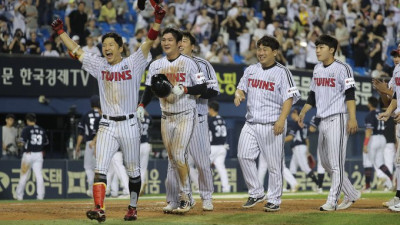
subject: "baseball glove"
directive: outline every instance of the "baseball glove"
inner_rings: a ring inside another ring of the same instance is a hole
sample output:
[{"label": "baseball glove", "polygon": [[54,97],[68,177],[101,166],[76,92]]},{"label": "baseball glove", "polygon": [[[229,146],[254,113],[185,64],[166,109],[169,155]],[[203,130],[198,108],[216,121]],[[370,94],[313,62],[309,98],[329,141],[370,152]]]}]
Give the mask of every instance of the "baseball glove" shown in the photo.
[{"label": "baseball glove", "polygon": [[311,169],[315,168],[316,164],[316,162],[314,158],[310,153],[307,157],[308,164]]}]

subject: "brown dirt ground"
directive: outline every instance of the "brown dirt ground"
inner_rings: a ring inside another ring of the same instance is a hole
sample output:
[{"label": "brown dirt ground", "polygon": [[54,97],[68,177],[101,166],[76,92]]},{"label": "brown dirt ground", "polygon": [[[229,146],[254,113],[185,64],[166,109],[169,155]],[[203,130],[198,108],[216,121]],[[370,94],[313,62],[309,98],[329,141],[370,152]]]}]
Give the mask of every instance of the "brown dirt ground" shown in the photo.
[{"label": "brown dirt ground", "polygon": [[[92,200],[75,201],[49,202],[44,201],[32,202],[21,202],[17,201],[10,203],[1,204],[0,216],[1,220],[40,220],[67,219],[80,219],[84,216],[86,211],[90,209],[93,205]],[[309,213],[318,211],[319,206],[326,201],[321,199],[315,200],[294,200],[284,199],[282,203],[280,213]],[[217,199],[213,201],[214,205],[214,213],[230,213],[236,210],[237,213],[243,212],[256,214],[262,211],[263,204],[259,204],[251,209],[243,209],[241,206],[245,200],[239,199]],[[389,210],[383,210],[382,204],[383,200],[371,199],[361,199],[347,210],[357,214],[378,213],[390,213]],[[138,213],[138,217],[163,217],[162,207],[167,204],[159,200],[144,200],[139,202]],[[125,214],[128,200],[110,200],[106,199],[106,210],[107,218],[121,218]],[[199,199],[194,209],[187,213],[189,215],[202,215],[209,212],[203,212],[201,206],[201,202]]]}]

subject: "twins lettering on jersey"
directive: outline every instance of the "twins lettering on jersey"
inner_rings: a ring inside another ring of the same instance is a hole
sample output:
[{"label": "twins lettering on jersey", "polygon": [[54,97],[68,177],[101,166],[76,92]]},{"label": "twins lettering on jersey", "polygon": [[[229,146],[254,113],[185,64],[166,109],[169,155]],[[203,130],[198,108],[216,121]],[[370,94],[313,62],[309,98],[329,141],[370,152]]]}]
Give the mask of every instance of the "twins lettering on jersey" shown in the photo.
[{"label": "twins lettering on jersey", "polygon": [[165,74],[169,81],[175,80],[177,82],[185,82],[186,80],[186,73],[165,73]]},{"label": "twins lettering on jersey", "polygon": [[248,84],[249,88],[250,86],[254,88],[264,89],[270,91],[274,91],[275,89],[275,84],[274,82],[270,82],[262,80],[254,79],[249,78],[248,80]]},{"label": "twins lettering on jersey", "polygon": [[132,79],[131,70],[124,70],[126,71],[118,72],[113,72],[105,71],[101,71],[102,75],[102,80],[111,81],[115,81],[130,80]]},{"label": "twins lettering on jersey", "polygon": [[324,86],[331,87],[335,87],[335,80],[337,79],[333,78],[314,78],[314,81],[317,86]]},{"label": "twins lettering on jersey", "polygon": [[396,86],[400,86],[400,77],[395,77],[395,80]]}]

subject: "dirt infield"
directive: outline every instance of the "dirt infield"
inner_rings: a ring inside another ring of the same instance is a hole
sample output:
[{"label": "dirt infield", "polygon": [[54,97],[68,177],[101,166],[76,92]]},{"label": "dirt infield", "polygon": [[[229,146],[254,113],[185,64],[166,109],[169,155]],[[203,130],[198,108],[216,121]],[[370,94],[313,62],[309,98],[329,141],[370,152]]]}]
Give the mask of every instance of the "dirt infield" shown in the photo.
[{"label": "dirt infield", "polygon": [[[0,203],[1,210],[0,215],[1,220],[31,220],[57,220],[84,219],[86,211],[90,209],[93,205],[91,199],[85,200],[63,201],[27,201],[29,202],[17,201],[4,203]],[[201,201],[197,199],[197,205],[189,212],[185,216],[193,215],[198,216],[209,214],[217,215],[220,214],[229,214],[233,212],[237,213],[254,214],[258,214],[262,211],[263,204],[259,204],[251,209],[244,209],[240,207],[245,202],[245,198],[235,199],[214,199],[214,206],[215,208],[213,212],[202,212]],[[289,214],[293,213],[300,214],[314,213],[318,211],[319,206],[325,202],[325,199],[284,199],[281,206],[281,211],[277,214]],[[373,213],[386,214],[391,214],[388,210],[382,207],[382,202],[388,199],[369,199],[363,198],[358,201],[350,208],[345,211],[356,214],[369,214]],[[138,213],[138,218],[165,218],[166,215],[161,210],[167,204],[160,199],[154,200],[148,200],[144,199],[139,202]],[[122,219],[126,211],[128,200],[116,200],[106,199],[106,211],[107,219]],[[167,215],[169,218],[178,215]]]}]

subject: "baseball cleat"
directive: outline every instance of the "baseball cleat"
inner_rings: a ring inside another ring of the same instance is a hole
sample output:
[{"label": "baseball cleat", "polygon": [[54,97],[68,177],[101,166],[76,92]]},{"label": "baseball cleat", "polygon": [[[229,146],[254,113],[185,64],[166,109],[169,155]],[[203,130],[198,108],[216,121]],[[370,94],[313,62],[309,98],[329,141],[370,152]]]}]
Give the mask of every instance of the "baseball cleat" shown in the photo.
[{"label": "baseball cleat", "polygon": [[389,207],[394,206],[400,203],[400,198],[395,196],[396,197],[394,197],[390,200],[387,202],[382,203],[383,206],[385,207]]},{"label": "baseball cleat", "polygon": [[299,183],[298,185],[297,183],[291,190],[292,193],[294,193],[298,191],[300,187]]},{"label": "baseball cleat", "polygon": [[104,222],[106,220],[105,211],[100,208],[100,206],[96,206],[96,208],[92,210],[87,211],[86,215],[87,215],[88,218],[92,220],[97,220],[100,224],[100,222]]},{"label": "baseball cleat", "polygon": [[128,210],[125,216],[124,215],[124,220],[126,221],[130,221],[138,219],[137,218],[137,212],[136,208],[129,205],[128,208]]},{"label": "baseball cleat", "polygon": [[361,195],[361,192],[357,191],[358,192],[357,194],[357,198],[353,200],[350,200],[345,196],[341,204],[338,205],[337,210],[343,210],[348,208],[353,204],[359,199],[360,199]]},{"label": "baseball cleat", "polygon": [[334,211],[336,210],[336,206],[333,205],[329,203],[325,203],[324,205],[320,206],[320,211]]},{"label": "baseball cleat", "polygon": [[269,202],[264,206],[264,211],[269,212],[275,212],[280,210],[280,206]]},{"label": "baseball cleat", "polygon": [[191,205],[189,201],[185,200],[181,200],[178,207],[175,209],[171,211],[174,213],[184,213],[188,212],[191,208]]},{"label": "baseball cleat", "polygon": [[323,188],[318,188],[316,191],[317,194],[323,194]]},{"label": "baseball cleat", "polygon": [[372,192],[371,189],[372,188],[368,188],[364,187],[361,191],[363,193],[371,193]]},{"label": "baseball cleat", "polygon": [[399,212],[400,212],[400,202],[399,204],[392,206],[391,205],[388,209],[392,211]]},{"label": "baseball cleat", "polygon": [[257,203],[262,202],[265,200],[265,194],[264,196],[257,198],[255,198],[249,197],[246,203],[241,206],[244,208],[250,208],[254,207]]},{"label": "baseball cleat", "polygon": [[210,199],[208,200],[203,200],[203,211],[213,211],[214,207],[212,203],[212,200]]},{"label": "baseball cleat", "polygon": [[178,204],[175,202],[169,202],[167,206],[163,208],[163,212],[166,213],[172,213],[173,211],[174,210],[178,208]]}]

